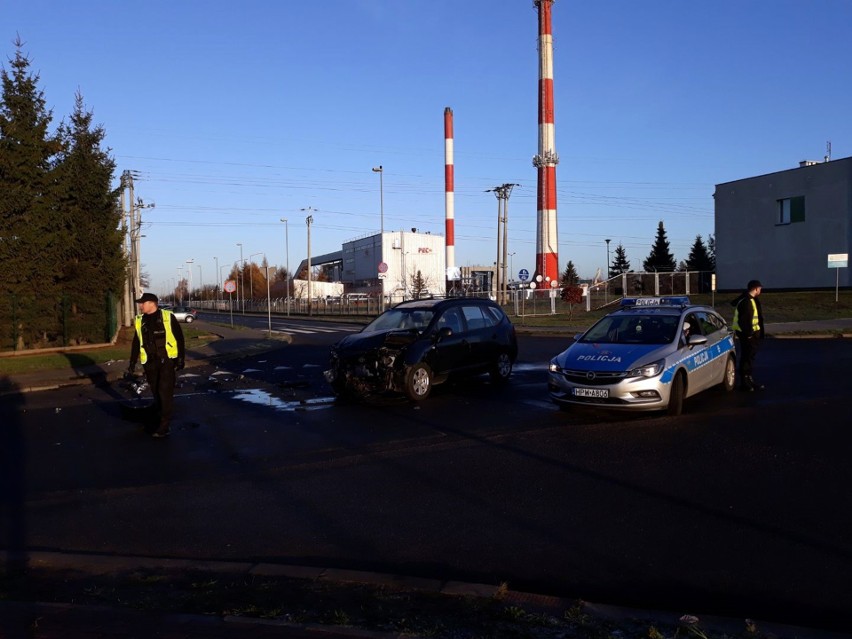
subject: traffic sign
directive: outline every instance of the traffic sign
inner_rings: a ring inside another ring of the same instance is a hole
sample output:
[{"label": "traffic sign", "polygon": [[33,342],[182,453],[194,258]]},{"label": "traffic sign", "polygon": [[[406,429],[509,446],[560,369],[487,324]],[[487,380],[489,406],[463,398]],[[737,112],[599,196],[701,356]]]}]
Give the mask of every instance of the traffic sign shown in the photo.
[{"label": "traffic sign", "polygon": [[526,269],[521,269],[518,274],[518,279],[525,282],[529,279],[529,271]]},{"label": "traffic sign", "polygon": [[378,265],[378,272],[381,273],[386,273],[388,270],[388,266],[385,262],[380,262]]},{"label": "traffic sign", "polygon": [[236,284],[235,280],[226,280],[224,283],[223,288],[225,292],[232,293],[236,291]]}]

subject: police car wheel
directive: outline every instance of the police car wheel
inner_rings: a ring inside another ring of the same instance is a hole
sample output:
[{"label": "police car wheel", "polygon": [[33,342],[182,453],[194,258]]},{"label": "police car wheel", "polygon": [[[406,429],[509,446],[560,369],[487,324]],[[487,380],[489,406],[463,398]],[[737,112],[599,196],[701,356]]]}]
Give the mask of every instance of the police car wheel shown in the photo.
[{"label": "police car wheel", "polygon": [[670,416],[677,416],[681,415],[683,408],[683,404],[685,392],[685,382],[683,373],[679,371],[676,375],[672,383],[671,391],[667,411]]},{"label": "police car wheel", "polygon": [[734,391],[736,384],[736,364],[734,358],[729,355],[726,362],[723,379],[721,386],[725,392],[729,392]]}]

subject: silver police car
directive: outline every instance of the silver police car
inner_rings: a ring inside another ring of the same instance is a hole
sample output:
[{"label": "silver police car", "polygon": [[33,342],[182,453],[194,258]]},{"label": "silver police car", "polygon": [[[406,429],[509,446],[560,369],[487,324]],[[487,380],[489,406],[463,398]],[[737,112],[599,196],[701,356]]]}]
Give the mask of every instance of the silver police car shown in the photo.
[{"label": "silver police car", "polygon": [[681,415],[684,399],[716,385],[729,392],[735,387],[736,353],[732,331],[722,317],[711,307],[690,304],[687,296],[624,298],[619,309],[605,316],[584,333],[577,336],[571,346],[553,359],[549,364],[548,387],[551,400],[562,407],[573,405],[590,405],[603,408],[638,410],[667,410],[670,415]]}]

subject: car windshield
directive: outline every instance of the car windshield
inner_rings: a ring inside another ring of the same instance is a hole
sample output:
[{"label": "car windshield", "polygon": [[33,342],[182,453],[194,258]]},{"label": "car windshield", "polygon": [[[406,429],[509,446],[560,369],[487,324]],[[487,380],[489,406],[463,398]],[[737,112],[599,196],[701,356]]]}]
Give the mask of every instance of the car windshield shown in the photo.
[{"label": "car windshield", "polygon": [[434,314],[432,310],[418,309],[411,308],[407,309],[392,309],[385,312],[374,320],[363,329],[363,332],[373,332],[391,330],[395,330],[416,329],[421,332],[428,326],[431,321]]},{"label": "car windshield", "polygon": [[586,343],[637,344],[666,344],[674,341],[676,335],[679,317],[675,316],[663,316],[615,315],[603,318],[590,329],[579,341]]}]

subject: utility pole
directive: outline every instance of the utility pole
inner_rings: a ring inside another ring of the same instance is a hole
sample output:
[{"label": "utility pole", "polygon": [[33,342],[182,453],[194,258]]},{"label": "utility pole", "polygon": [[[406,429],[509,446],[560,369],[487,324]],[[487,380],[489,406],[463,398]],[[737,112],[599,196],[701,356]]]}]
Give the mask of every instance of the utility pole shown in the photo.
[{"label": "utility pole", "polygon": [[[508,259],[508,239],[507,232],[508,210],[508,200],[514,187],[520,185],[511,183],[506,183],[488,190],[485,192],[494,192],[498,200],[497,252],[497,260],[495,264],[495,297],[499,305],[505,304],[508,296],[506,287],[508,279],[506,270]],[[501,246],[501,223],[502,225],[502,249]]]},{"label": "utility pole", "polygon": [[308,305],[308,314],[312,316],[312,298],[311,283],[312,279],[311,258],[310,231],[311,224],[313,223],[313,218],[310,213],[317,211],[314,207],[309,206],[301,209],[301,211],[309,213],[310,214],[306,217],[307,231],[307,283]]},{"label": "utility pole", "polygon": [[286,287],[286,313],[288,317],[290,314],[290,281],[292,277],[289,270],[289,241],[288,222],[287,218],[280,218],[280,221],[284,222],[285,226],[285,248],[286,254],[285,258],[286,264],[286,279],[285,283]]},{"label": "utility pole", "polygon": [[[127,312],[125,316],[128,326],[132,322],[132,318],[135,314],[135,301],[141,293],[141,270],[140,243],[142,222],[141,217],[141,210],[145,208],[155,208],[155,203],[145,204],[141,198],[135,198],[134,191],[134,171],[124,170],[121,176],[122,198],[122,209],[124,213],[126,201],[126,216],[122,225],[125,235],[125,256],[128,262],[126,292],[127,290]],[[129,199],[125,200],[125,190],[128,194]]]}]

